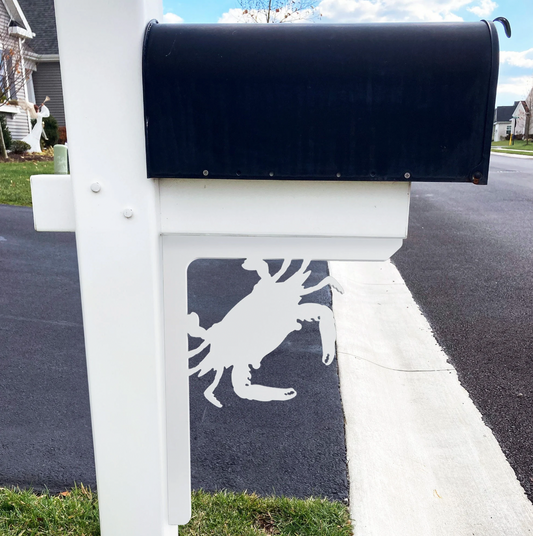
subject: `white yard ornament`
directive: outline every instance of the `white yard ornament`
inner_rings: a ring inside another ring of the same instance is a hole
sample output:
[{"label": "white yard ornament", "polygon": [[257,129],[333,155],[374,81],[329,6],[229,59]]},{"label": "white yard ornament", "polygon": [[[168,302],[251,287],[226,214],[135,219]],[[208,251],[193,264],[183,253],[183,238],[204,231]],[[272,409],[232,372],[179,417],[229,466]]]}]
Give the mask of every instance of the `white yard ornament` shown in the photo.
[{"label": "white yard ornament", "polygon": [[343,289],[333,277],[328,276],[315,286],[304,288],[304,284],[311,274],[307,269],[311,261],[303,260],[297,272],[280,283],[280,279],[288,272],[291,261],[286,259],[277,273],[270,275],[268,265],[264,260],[247,258],[242,265],[244,269],[257,272],[260,278],[249,295],[236,304],[219,323],[215,323],[207,330],[201,327],[196,312],[189,315],[188,335],[204,339],[203,343],[189,352],[189,359],[194,358],[209,346],[210,350],[197,366],[188,370],[190,375],[197,373],[202,376],[213,370],[217,373],[213,381],[204,393],[208,401],[221,409],[222,405],[213,394],[222,377],[224,370],[232,367],[231,379],[234,391],[240,398],[265,402],[290,400],[298,394],[292,387],[279,388],[253,384],[251,380],[251,369],[259,369],[264,357],[277,348],[291,332],[301,330],[303,321],[318,321],[323,351],[322,362],[329,366],[334,360],[336,335],[333,312],[327,306],[313,303],[300,303],[301,298],[328,285],[343,294]]},{"label": "white yard ornament", "polygon": [[29,113],[31,119],[37,120],[30,133],[25,137],[22,140],[30,145],[28,152],[32,153],[37,152],[42,152],[40,143],[41,137],[45,137],[44,130],[43,119],[50,116],[50,112],[44,104],[51,99],[47,96],[43,103],[39,106],[33,103],[26,101],[19,101],[18,105]]}]

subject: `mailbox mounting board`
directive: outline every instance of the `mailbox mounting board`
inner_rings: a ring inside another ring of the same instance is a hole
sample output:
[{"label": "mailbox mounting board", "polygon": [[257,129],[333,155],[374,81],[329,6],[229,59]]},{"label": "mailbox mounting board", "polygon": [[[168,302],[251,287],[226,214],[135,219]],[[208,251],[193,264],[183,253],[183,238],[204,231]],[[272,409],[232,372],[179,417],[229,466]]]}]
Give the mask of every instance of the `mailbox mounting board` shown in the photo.
[{"label": "mailbox mounting board", "polygon": [[158,24],[154,21],[147,27],[143,59],[143,76],[148,176],[152,178],[195,178],[288,180],[441,181],[486,183],[498,71],[499,53],[497,31],[491,22],[403,24],[206,25]]}]

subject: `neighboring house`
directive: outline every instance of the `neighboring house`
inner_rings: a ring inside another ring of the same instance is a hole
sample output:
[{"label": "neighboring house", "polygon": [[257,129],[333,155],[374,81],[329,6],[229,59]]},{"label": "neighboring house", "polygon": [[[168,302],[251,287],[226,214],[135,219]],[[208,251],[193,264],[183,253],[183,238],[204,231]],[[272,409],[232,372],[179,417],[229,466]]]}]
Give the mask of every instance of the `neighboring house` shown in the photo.
[{"label": "neighboring house", "polygon": [[495,109],[493,132],[493,141],[500,141],[505,139],[506,135],[511,134],[512,130],[512,117],[515,109],[519,101],[515,101],[512,106],[500,106]]},{"label": "neighboring house", "polygon": [[[0,48],[4,50],[14,48],[22,51],[22,76],[29,79],[13,92],[12,88],[7,97],[12,100],[19,99],[33,100],[31,80],[31,72],[35,67],[35,58],[27,46],[27,42],[33,38],[33,32],[17,0],[0,0]],[[6,117],[7,125],[14,139],[21,139],[30,132],[31,125],[28,113],[15,106],[5,104],[0,104],[0,113]],[[0,83],[5,87],[14,85],[9,83],[14,75],[13,66],[10,61],[0,62]]]},{"label": "neighboring house", "polygon": [[531,113],[533,106],[533,87],[525,101],[518,102],[513,112],[514,124],[513,132],[515,136],[521,136],[525,138],[526,129],[529,130],[529,137],[533,139],[533,122],[531,119]]},{"label": "neighboring house", "polygon": [[57,36],[54,4],[54,0],[17,0],[21,7],[35,35],[30,45],[35,54],[36,69],[32,74],[32,80],[36,103],[41,104],[47,95],[51,100],[46,104],[51,114],[57,121],[59,126],[65,126],[65,118]]}]

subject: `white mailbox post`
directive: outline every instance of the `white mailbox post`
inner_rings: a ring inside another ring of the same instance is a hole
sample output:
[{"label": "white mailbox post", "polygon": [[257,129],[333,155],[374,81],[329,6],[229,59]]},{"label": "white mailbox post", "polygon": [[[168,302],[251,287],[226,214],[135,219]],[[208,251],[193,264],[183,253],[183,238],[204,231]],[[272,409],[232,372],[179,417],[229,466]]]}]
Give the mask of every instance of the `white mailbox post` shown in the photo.
[{"label": "white mailbox post", "polygon": [[32,176],[35,227],[39,231],[76,231],[102,536],[159,536],[177,534],[177,525],[186,523],[190,516],[190,472],[186,272],[189,264],[199,258],[386,260],[399,249],[407,232],[410,185],[407,173],[398,181],[374,181],[376,173],[371,171],[370,180],[340,180],[337,174],[321,180],[277,180],[270,178],[218,178],[216,170],[202,172],[200,177],[147,178],[145,131],[150,118],[143,120],[142,49],[147,22],[161,16],[161,0],[56,0],[56,14],[69,142],[71,175]]},{"label": "white mailbox post", "polygon": [[161,0],[56,0],[55,6],[65,106],[68,128],[71,176],[33,177],[32,183],[36,226],[38,230],[75,230],[78,254],[101,526],[103,536],[177,535],[177,528],[169,525],[167,509],[166,444],[164,397],[164,360],[162,314],[162,280],[160,244],[158,183],[146,180],[144,144],[141,57],[143,36],[147,21],[162,14]]}]

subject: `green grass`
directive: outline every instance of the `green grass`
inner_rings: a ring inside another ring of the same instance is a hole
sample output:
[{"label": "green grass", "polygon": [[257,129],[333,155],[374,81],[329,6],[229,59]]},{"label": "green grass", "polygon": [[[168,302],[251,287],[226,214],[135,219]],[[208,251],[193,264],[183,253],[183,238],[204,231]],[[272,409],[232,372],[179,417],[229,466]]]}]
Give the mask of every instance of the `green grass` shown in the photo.
[{"label": "green grass", "polygon": [[54,165],[53,161],[47,161],[43,162],[35,161],[28,161],[26,162],[0,162],[0,204],[7,204],[23,206],[31,206],[30,176],[38,174],[49,174],[54,172]]},{"label": "green grass", "polygon": [[493,149],[491,152],[495,153],[504,154],[524,155],[527,156],[533,156],[533,151],[520,151],[522,150],[511,151],[500,149]]},{"label": "green grass", "polygon": [[514,145],[509,146],[509,140],[506,141],[492,142],[492,151],[494,152],[512,154],[519,154],[533,156],[533,142],[530,141],[526,146],[525,140],[515,140]]},{"label": "green grass", "polygon": [[78,487],[73,490],[54,497],[49,494],[35,494],[30,491],[22,491],[0,488],[0,535],[5,536],[40,536],[44,535],[85,536],[100,535],[97,501],[96,497],[88,488]]},{"label": "green grass", "polygon": [[[179,530],[180,536],[262,536],[267,535],[290,536],[352,536],[352,530],[347,507],[341,503],[318,499],[303,500],[277,497],[262,498],[252,494],[221,492],[214,494],[197,491],[192,494],[192,517],[190,522]],[[37,494],[27,491],[0,488],[0,535],[5,536],[100,536],[97,496],[89,489],[82,486],[59,495]]]},{"label": "green grass", "polygon": [[180,536],[258,536],[268,534],[276,534],[282,536],[352,536],[352,529],[347,507],[341,503],[318,499],[301,500],[279,497],[271,497],[263,498],[256,495],[238,494],[226,492],[220,492],[213,495],[202,492],[194,492],[192,499],[193,514],[189,524],[180,529]]}]

